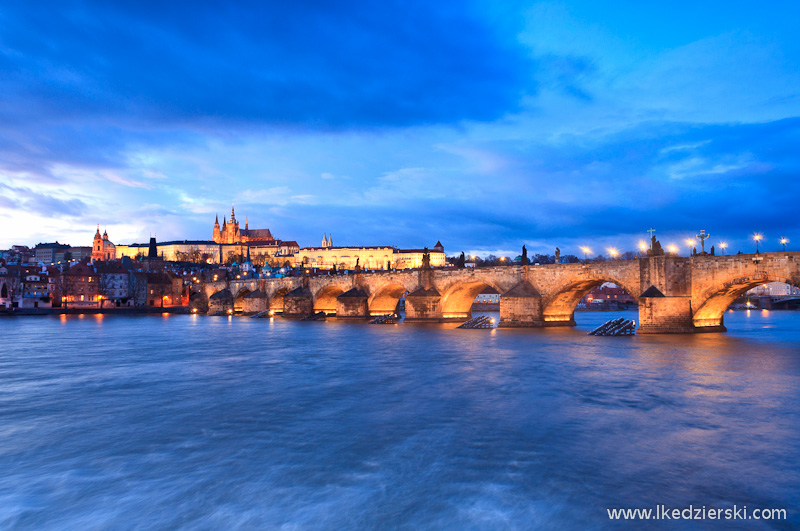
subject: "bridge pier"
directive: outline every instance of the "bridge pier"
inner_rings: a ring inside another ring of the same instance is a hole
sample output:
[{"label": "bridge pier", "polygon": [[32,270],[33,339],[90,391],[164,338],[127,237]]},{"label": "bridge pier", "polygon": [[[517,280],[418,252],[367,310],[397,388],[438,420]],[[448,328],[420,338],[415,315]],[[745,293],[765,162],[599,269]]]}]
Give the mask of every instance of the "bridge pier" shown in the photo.
[{"label": "bridge pier", "polygon": [[[405,303],[405,322],[440,322],[448,318],[442,314],[441,294],[434,288],[427,288],[421,287],[406,296]],[[458,318],[449,317],[456,322]]]},{"label": "bridge pier", "polygon": [[638,332],[644,334],[690,334],[696,332],[692,320],[691,297],[667,297],[662,295],[661,297],[648,297],[642,296],[639,300],[639,327]]},{"label": "bridge pier", "polygon": [[508,328],[513,327],[545,327],[541,297],[534,287],[528,281],[523,281],[513,287],[508,291],[502,294],[500,298],[500,312],[501,316],[498,327]]},{"label": "bridge pier", "polygon": [[639,333],[650,334],[694,333],[691,291],[692,287],[692,258],[663,255],[639,259],[641,294],[639,298]]},{"label": "bridge pier", "polygon": [[259,289],[256,290],[244,296],[242,302],[242,313],[246,315],[259,313],[268,309],[268,303],[266,294]]},{"label": "bridge pier", "polygon": [[314,308],[313,295],[308,287],[298,287],[288,293],[284,296],[284,308],[283,315],[287,317],[303,317],[313,314]]},{"label": "bridge pier", "polygon": [[359,288],[355,287],[337,296],[336,317],[347,319],[365,319],[369,316],[367,299],[368,297],[367,293]]}]

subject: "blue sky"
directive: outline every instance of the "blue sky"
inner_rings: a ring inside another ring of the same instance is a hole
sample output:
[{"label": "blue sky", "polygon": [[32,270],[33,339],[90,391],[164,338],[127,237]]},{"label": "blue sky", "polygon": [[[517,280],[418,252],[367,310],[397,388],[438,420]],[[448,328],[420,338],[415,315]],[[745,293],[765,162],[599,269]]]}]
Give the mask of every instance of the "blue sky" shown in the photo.
[{"label": "blue sky", "polygon": [[118,244],[144,240],[153,232],[160,240],[209,238],[215,214],[229,214],[232,202],[253,228],[269,227],[277,237],[315,246],[329,232],[337,245],[394,245],[413,248],[442,241],[448,252],[518,254],[523,242],[533,252],[579,253],[578,247],[633,249],[653,225],[663,244],[680,243],[703,228],[712,234],[711,243],[728,240],[731,250],[751,251],[753,232],[764,233],[767,249],[776,250],[782,235],[800,241],[797,201],[800,191],[800,39],[796,35],[797,3],[773,3],[757,9],[745,2],[600,3],[596,2],[222,2],[118,3],[114,2],[7,2],[0,15],[0,247],[56,240],[87,246],[98,222]]}]

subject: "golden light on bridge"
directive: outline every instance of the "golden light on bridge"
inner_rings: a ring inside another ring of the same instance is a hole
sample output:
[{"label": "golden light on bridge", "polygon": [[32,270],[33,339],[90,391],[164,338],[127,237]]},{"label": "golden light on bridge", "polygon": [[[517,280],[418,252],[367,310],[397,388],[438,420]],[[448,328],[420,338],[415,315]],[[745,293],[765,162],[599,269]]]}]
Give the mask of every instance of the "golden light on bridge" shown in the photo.
[{"label": "golden light on bridge", "polygon": [[781,245],[782,243],[783,249],[781,250],[785,251],[786,249],[786,244],[790,242],[789,241],[788,238],[782,237],[780,240]]},{"label": "golden light on bridge", "polygon": [[668,245],[667,249],[669,253],[676,255],[678,254],[679,250],[678,246],[674,244],[669,244],[671,245]]},{"label": "golden light on bridge", "polygon": [[620,253],[619,252],[616,248],[612,247],[610,248],[607,249],[607,250],[609,254],[612,258],[616,258],[618,257]]},{"label": "golden light on bridge", "polygon": [[642,240],[642,241],[639,242],[639,247],[640,251],[645,252],[648,250],[648,246],[646,242]]},{"label": "golden light on bridge", "polygon": [[722,250],[722,254],[725,255],[725,250],[728,246],[729,245],[725,242],[721,242],[719,245]]},{"label": "golden light on bridge", "polygon": [[581,250],[584,254],[584,262],[586,262],[588,255],[591,251],[590,247],[582,246],[580,248]]},{"label": "golden light on bridge", "polygon": [[760,253],[759,252],[759,243],[763,237],[761,234],[757,233],[753,235],[753,238],[756,243],[756,254]]}]

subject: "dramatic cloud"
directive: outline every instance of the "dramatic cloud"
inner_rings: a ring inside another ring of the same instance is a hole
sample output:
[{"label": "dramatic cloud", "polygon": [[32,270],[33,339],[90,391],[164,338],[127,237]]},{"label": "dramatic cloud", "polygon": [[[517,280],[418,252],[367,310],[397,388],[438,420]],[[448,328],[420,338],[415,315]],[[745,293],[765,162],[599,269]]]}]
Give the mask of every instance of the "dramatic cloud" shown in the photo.
[{"label": "dramatic cloud", "polygon": [[591,2],[511,2],[503,4],[434,2],[188,3],[20,2],[0,12],[0,222],[4,223],[0,246],[58,239],[86,245],[97,223],[108,226],[112,239],[124,243],[157,233],[160,239],[209,238],[214,214],[227,215],[233,202],[252,227],[270,227],[277,236],[311,246],[331,231],[339,244],[431,245],[440,238],[449,252],[517,252],[524,242],[536,253],[560,246],[567,254],[583,243],[631,249],[651,225],[665,241],[679,242],[702,228],[746,251],[750,233],[762,230],[773,245],[781,235],[800,240],[795,201],[800,191],[800,43],[794,35],[799,8],[789,5],[756,11],[718,3],[610,6]]}]

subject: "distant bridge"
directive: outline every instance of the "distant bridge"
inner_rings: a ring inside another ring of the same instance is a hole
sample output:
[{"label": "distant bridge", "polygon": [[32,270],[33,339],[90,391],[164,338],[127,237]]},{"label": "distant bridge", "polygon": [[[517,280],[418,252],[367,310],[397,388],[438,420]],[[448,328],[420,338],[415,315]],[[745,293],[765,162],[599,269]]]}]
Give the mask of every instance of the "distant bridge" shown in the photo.
[{"label": "distant bridge", "polygon": [[734,299],[756,286],[770,282],[781,282],[800,287],[800,251],[743,255],[682,257],[660,256],[634,260],[563,264],[363,272],[354,274],[222,281],[197,285],[209,302],[209,312],[235,310],[255,312],[269,309],[290,316],[302,316],[319,310],[342,318],[361,318],[394,312],[400,298],[406,293],[406,321],[437,322],[466,320],[476,296],[489,286],[500,292],[500,327],[573,326],[575,306],[589,290],[606,282],[617,284],[639,301],[639,333],[683,333],[724,331],[723,314]]}]

